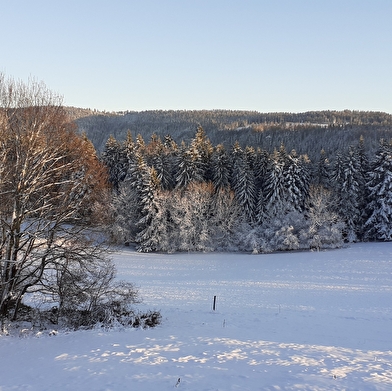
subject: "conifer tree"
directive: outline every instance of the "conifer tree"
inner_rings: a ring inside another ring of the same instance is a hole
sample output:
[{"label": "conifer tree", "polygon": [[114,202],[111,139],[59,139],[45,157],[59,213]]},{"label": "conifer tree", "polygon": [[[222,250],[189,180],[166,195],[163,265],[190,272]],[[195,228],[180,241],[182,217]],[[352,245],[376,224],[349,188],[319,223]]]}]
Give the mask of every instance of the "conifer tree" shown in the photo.
[{"label": "conifer tree", "polygon": [[160,143],[151,159],[152,161],[152,165],[155,169],[162,188],[164,190],[169,190],[173,189],[174,185],[173,170],[174,172],[173,165],[173,161],[172,157],[167,149],[164,144]]},{"label": "conifer tree", "polygon": [[371,239],[387,241],[392,240],[392,142],[387,142],[382,140],[372,166],[372,170],[368,173],[369,179],[368,185],[369,193],[369,202],[368,207],[369,217],[366,222],[365,226],[366,232],[366,238]]},{"label": "conifer tree", "polygon": [[289,155],[284,155],[285,162],[283,167],[284,173],[284,182],[287,194],[287,201],[291,207],[299,212],[304,211],[306,201],[309,195],[309,168],[308,170],[309,162],[307,156],[297,156],[296,151],[293,150]]},{"label": "conifer tree", "polygon": [[254,166],[255,182],[257,191],[258,191],[262,190],[264,185],[265,179],[266,176],[270,158],[269,153],[265,150],[261,150],[259,147],[256,152],[256,156],[254,164]]},{"label": "conifer tree", "polygon": [[183,141],[180,149],[177,160],[177,164],[176,185],[177,188],[185,188],[189,183],[194,182],[203,182],[204,166],[201,160],[200,156],[195,148],[188,148]]},{"label": "conifer tree", "polygon": [[109,180],[113,187],[113,188],[117,190],[121,181],[123,181],[126,175],[127,168],[125,155],[124,154],[124,150],[121,144],[111,135],[105,144],[105,148],[102,154],[101,160],[105,165],[107,167]]},{"label": "conifer tree", "polygon": [[258,200],[257,220],[259,223],[272,218],[281,210],[284,203],[283,173],[283,163],[279,159],[277,151],[275,150],[271,157],[267,171],[263,188],[263,197]]},{"label": "conifer tree", "polygon": [[214,150],[211,157],[211,179],[215,189],[223,189],[229,187],[230,175],[230,163],[229,158],[227,154],[223,145],[219,143]]},{"label": "conifer tree", "polygon": [[163,243],[167,237],[166,234],[167,223],[166,219],[166,215],[162,210],[158,196],[160,185],[156,172],[154,168],[148,168],[143,172],[141,177],[142,181],[142,188],[140,192],[140,201],[142,205],[141,218],[138,222],[140,230],[136,236],[136,241],[139,245],[138,250],[140,252],[144,252],[159,251],[166,245]]},{"label": "conifer tree", "polygon": [[232,163],[231,186],[234,191],[237,201],[243,212],[249,221],[253,222],[255,219],[256,194],[254,173],[250,168],[245,154],[237,141],[233,146],[232,153]]},{"label": "conifer tree", "polygon": [[194,138],[191,143],[189,148],[194,158],[195,164],[202,173],[203,180],[207,182],[211,179],[210,175],[210,164],[211,156],[213,151],[213,147],[204,130],[201,126],[199,126],[196,133]]},{"label": "conifer tree", "polygon": [[369,166],[369,160],[365,148],[365,144],[364,137],[361,135],[357,149],[357,153],[359,165],[358,182],[359,186],[358,201],[358,208],[360,212],[360,215],[358,223],[358,236],[361,240],[364,236],[364,225],[367,219],[366,210],[367,210],[368,194],[368,187],[367,189]]},{"label": "conifer tree", "polygon": [[361,222],[361,211],[359,208],[361,204],[360,199],[361,193],[361,189],[360,185],[362,181],[361,176],[361,170],[357,152],[355,148],[350,147],[344,155],[341,155],[337,161],[333,175],[335,200],[335,210],[345,222],[346,226],[345,236],[347,241],[352,242],[358,240],[358,233]]},{"label": "conifer tree", "polygon": [[326,188],[330,188],[330,163],[328,157],[327,157],[324,149],[322,149],[320,153],[319,159],[316,164],[313,173],[312,179],[312,183],[315,185],[320,185]]}]

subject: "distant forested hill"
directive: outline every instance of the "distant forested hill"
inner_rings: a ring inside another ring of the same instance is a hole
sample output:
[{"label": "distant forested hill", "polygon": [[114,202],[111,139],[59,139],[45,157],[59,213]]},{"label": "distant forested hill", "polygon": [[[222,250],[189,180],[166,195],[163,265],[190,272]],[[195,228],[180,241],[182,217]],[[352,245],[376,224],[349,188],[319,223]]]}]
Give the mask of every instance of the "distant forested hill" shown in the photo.
[{"label": "distant forested hill", "polygon": [[371,153],[377,148],[380,139],[392,139],[392,115],[383,112],[361,111],[314,111],[302,113],[262,113],[253,111],[208,110],[188,111],[163,111],[123,112],[109,113],[68,107],[69,113],[76,123],[80,132],[84,132],[99,152],[102,152],[110,134],[119,141],[125,140],[128,129],[135,138],[139,133],[147,143],[153,134],[163,137],[170,134],[178,144],[182,141],[189,142],[194,136],[198,126],[202,126],[211,142],[215,145],[220,144],[231,146],[236,140],[243,146],[248,145],[271,151],[283,144],[288,151],[294,149],[300,154],[306,154],[312,159],[317,159],[322,148],[328,156],[335,156],[337,151],[345,149],[348,145],[357,144],[361,134],[364,138],[367,152]]}]

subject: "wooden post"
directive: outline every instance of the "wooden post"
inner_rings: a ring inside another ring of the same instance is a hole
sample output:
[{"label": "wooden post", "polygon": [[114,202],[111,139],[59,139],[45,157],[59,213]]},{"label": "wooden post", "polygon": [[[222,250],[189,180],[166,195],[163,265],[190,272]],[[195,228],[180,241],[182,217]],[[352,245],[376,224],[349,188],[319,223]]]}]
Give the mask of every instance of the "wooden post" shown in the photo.
[{"label": "wooden post", "polygon": [[214,296],[213,303],[213,311],[217,310],[216,309],[216,298],[218,297]]}]

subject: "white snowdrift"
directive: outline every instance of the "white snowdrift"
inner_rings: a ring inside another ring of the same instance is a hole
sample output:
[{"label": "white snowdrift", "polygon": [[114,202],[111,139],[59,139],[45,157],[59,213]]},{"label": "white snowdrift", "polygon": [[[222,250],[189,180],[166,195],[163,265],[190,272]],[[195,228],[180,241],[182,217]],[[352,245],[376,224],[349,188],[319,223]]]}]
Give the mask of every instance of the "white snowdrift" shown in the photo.
[{"label": "white snowdrift", "polygon": [[[345,249],[321,252],[257,255],[233,254],[141,254],[123,248],[114,254],[120,278],[136,282],[144,299],[143,308],[162,310],[163,324],[157,328],[148,330],[82,331],[49,336],[49,330],[28,338],[0,337],[0,391],[49,391],[60,390],[79,391],[164,390],[221,391],[242,390],[392,390],[392,243],[368,243],[354,245]],[[213,296],[217,296],[217,310],[212,310]]]}]

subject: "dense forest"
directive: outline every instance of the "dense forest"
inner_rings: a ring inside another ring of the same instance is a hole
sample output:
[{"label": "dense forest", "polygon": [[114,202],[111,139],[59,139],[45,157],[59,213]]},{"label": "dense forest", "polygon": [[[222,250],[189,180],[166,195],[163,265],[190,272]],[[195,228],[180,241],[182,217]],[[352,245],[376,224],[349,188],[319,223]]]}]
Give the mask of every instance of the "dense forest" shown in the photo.
[{"label": "dense forest", "polygon": [[[101,154],[101,160],[107,166],[113,190],[113,199],[111,205],[112,221],[109,230],[113,240],[123,243],[135,242],[140,251],[251,251],[255,253],[281,250],[314,249],[339,247],[345,242],[364,240],[392,240],[392,143],[378,136],[390,135],[390,115],[375,113],[357,114],[324,112],[298,118],[317,120],[335,118],[334,123],[304,124],[290,127],[288,123],[258,131],[253,123],[249,131],[263,140],[267,131],[274,132],[279,145],[272,148],[264,148],[263,143],[242,144],[226,136],[224,143],[214,144],[202,126],[198,126],[191,139],[177,143],[171,135],[161,137],[154,132],[147,140],[139,133],[135,138],[131,129],[124,140],[117,140],[113,135],[108,138]],[[239,121],[240,113],[230,113],[238,119],[236,131],[220,131],[222,135],[242,136],[243,128],[250,125]],[[329,153],[319,143],[324,140]],[[287,138],[278,137],[279,133],[292,136]],[[308,148],[314,157],[310,158],[306,152]],[[291,145],[298,145],[299,153]],[[287,116],[296,121],[295,115]]]},{"label": "dense forest", "polygon": [[343,151],[350,145],[357,142],[362,135],[366,140],[366,150],[370,153],[374,153],[377,148],[380,139],[390,139],[392,135],[392,115],[380,112],[342,111],[323,111],[300,113],[262,113],[250,111],[231,111],[225,110],[203,111],[154,111],[107,113],[71,108],[67,108],[68,112],[76,122],[80,132],[84,133],[93,143],[99,154],[104,150],[106,142],[110,135],[122,143],[127,137],[128,130],[135,139],[139,133],[145,140],[149,140],[154,134],[162,138],[169,134],[179,144],[183,141],[189,143],[192,139],[198,126],[203,128],[211,142],[215,145],[221,144],[228,148],[237,141],[241,147],[251,146],[272,152],[282,144],[290,151],[294,149],[300,154],[307,154],[310,159],[317,159],[321,150],[332,160],[338,151]]}]

